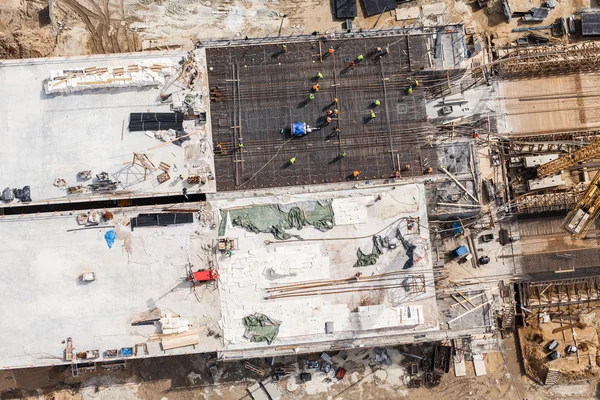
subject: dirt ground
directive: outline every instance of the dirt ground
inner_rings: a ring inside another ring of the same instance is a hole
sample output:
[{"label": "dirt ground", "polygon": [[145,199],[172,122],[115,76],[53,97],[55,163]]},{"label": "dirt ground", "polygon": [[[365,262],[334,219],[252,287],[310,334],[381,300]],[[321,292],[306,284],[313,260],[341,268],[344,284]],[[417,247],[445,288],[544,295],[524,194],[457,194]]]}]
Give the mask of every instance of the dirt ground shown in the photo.
[{"label": "dirt ground", "polygon": [[[288,0],[221,0],[217,1],[205,0],[54,0],[53,23],[49,19],[48,0],[1,0],[0,5],[0,58],[19,58],[84,55],[88,54],[126,52],[169,46],[191,48],[197,40],[206,39],[258,37],[332,31],[341,31],[343,21],[334,19],[332,12],[332,2],[323,0],[294,1]],[[495,2],[486,10],[479,10],[475,2],[456,2],[452,0],[444,0],[447,6],[444,22],[472,25],[481,33],[495,33],[497,37],[505,37],[515,23],[509,25],[504,22],[501,9]],[[358,1],[359,15],[353,22],[354,29],[375,29],[406,26],[404,21],[396,21],[395,11],[386,12],[381,16],[365,17],[362,2]],[[565,13],[564,7],[581,8],[580,3],[590,0],[577,0],[573,2],[561,2],[555,13]],[[419,2],[414,1],[401,7],[410,7],[435,2],[428,0]]]},{"label": "dirt ground", "polygon": [[[215,399],[236,400],[247,398],[246,388],[260,377],[244,368],[241,362],[218,363],[218,374],[214,380],[208,372],[207,365],[211,356],[194,355],[182,357],[168,357],[130,362],[126,371],[108,371],[84,372],[77,378],[72,378],[69,367],[43,368],[0,372],[0,398],[5,399],[25,398],[62,400],[81,399],[127,399],[162,400]],[[518,399],[513,383],[506,370],[500,353],[486,353],[485,360],[487,375],[475,378],[472,362],[466,362],[467,377],[455,377],[453,369],[442,376],[438,385],[432,387],[410,388],[407,384],[407,367],[416,360],[402,355],[400,351],[416,353],[416,348],[391,348],[387,350],[391,365],[375,362],[372,350],[360,349],[348,351],[349,357],[344,363],[347,373],[343,380],[333,379],[333,371],[327,375],[321,372],[314,373],[311,382],[300,382],[297,372],[277,383],[285,399],[304,399],[309,398],[317,400],[342,399],[365,399],[408,398],[422,400],[440,397],[447,399]],[[266,360],[250,360],[254,365],[266,368]],[[423,355],[433,351],[431,347],[425,349]],[[310,359],[317,359],[319,355],[310,355]],[[297,363],[302,366],[304,356]]]},{"label": "dirt ground", "polygon": [[[597,329],[595,325],[584,325],[559,331],[552,332],[562,327],[560,321],[555,318],[551,322],[543,323],[534,322],[529,326],[520,328],[519,333],[521,340],[521,350],[530,374],[541,382],[544,382],[548,369],[558,369],[565,380],[575,381],[592,378],[598,372],[596,358],[599,345],[598,340]],[[560,344],[557,349],[560,353],[560,359],[550,361],[546,347],[554,339]],[[576,345],[578,349],[577,354],[566,355],[565,348],[569,345]],[[563,321],[562,326],[569,326],[568,318]]]}]

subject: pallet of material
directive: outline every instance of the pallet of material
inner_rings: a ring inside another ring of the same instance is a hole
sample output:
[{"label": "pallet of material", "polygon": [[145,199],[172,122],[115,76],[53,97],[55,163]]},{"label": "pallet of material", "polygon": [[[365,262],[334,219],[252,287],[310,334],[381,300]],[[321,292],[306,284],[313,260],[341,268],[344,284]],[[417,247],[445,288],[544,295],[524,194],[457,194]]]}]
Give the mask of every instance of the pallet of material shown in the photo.
[{"label": "pallet of material", "polygon": [[161,336],[161,343],[163,351],[199,344],[199,333],[197,329],[193,329],[182,333],[169,335]]}]

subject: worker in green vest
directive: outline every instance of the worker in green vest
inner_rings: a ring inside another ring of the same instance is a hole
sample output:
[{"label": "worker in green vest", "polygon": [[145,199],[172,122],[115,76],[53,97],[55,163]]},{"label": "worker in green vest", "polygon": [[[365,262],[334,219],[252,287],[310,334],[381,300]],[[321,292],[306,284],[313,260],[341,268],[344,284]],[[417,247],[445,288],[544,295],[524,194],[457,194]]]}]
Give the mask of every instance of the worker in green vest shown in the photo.
[{"label": "worker in green vest", "polygon": [[375,112],[371,110],[370,113],[370,119],[375,119],[376,117],[375,113],[373,113]]},{"label": "worker in green vest", "polygon": [[296,160],[296,157],[291,157],[289,161],[292,166],[295,162]]},{"label": "worker in green vest", "polygon": [[316,74],[316,78],[319,79],[323,79],[324,76],[323,75],[321,72],[319,72]]},{"label": "worker in green vest", "polygon": [[357,61],[361,61],[364,60],[364,57],[362,54],[358,55],[357,60]]},{"label": "worker in green vest", "polygon": [[380,106],[381,103],[379,99],[375,99],[374,101],[373,99],[373,106],[378,107],[376,106]]}]

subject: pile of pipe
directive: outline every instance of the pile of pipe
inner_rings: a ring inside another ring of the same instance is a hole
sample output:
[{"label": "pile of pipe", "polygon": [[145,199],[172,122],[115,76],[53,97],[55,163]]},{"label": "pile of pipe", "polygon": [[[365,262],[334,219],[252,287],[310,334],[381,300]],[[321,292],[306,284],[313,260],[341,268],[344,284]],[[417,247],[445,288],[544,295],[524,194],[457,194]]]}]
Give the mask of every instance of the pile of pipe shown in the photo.
[{"label": "pile of pipe", "polygon": [[167,112],[165,113],[130,113],[129,131],[146,131],[167,130],[172,129],[177,130],[183,128],[183,113]]}]

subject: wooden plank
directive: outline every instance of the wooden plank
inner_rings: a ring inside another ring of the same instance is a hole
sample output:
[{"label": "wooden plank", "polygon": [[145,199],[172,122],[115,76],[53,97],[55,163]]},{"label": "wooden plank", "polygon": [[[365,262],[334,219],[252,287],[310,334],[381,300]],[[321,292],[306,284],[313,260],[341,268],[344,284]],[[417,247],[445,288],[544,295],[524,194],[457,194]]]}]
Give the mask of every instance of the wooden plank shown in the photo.
[{"label": "wooden plank", "polygon": [[470,304],[474,307],[475,307],[475,304],[461,292],[457,290],[457,293]]},{"label": "wooden plank", "polygon": [[168,335],[161,337],[161,341],[162,347],[164,351],[176,348],[199,344],[199,335],[197,330],[189,331],[179,334]]},{"label": "wooden plank", "polygon": [[479,202],[463,185],[450,173],[445,169],[447,168],[440,168],[443,172],[447,174],[460,188],[477,204],[479,204]]},{"label": "wooden plank", "polygon": [[469,309],[467,308],[469,307],[465,306],[464,302],[461,302],[455,295],[451,295],[452,298],[460,305],[467,310]]},{"label": "wooden plank", "polygon": [[493,301],[491,300],[486,301],[486,302],[479,305],[472,309],[471,309],[460,315],[455,318],[452,319],[447,322],[449,324],[457,320],[474,311],[482,307],[491,303]]}]

